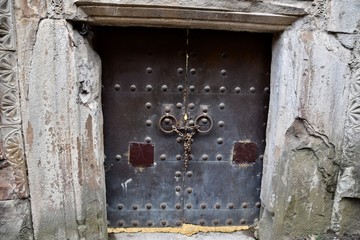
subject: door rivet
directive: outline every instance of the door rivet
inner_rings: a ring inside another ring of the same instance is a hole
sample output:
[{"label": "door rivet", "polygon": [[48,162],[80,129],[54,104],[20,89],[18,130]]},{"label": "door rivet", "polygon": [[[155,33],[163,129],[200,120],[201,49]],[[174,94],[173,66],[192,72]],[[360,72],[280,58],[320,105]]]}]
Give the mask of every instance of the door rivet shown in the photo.
[{"label": "door rivet", "polygon": [[183,90],[183,86],[182,85],[178,85],[177,89],[179,90],[177,91],[182,91]]},{"label": "door rivet", "polygon": [[245,208],[249,207],[248,206],[248,204],[244,202],[243,204],[242,202],[242,207]]},{"label": "door rivet", "polygon": [[209,92],[210,90],[210,86],[205,86],[204,88],[205,92]]},{"label": "door rivet", "polygon": [[215,206],[216,209],[219,209],[220,207],[220,203],[216,203]]},{"label": "door rivet", "polygon": [[166,207],[166,204],[164,203],[163,203],[159,206],[163,209],[167,208]]},{"label": "door rivet", "polygon": [[168,107],[165,107],[165,112],[168,113],[171,111],[170,107],[166,106]]},{"label": "door rivet", "polygon": [[168,88],[167,85],[164,85],[161,87],[162,91],[167,91]]},{"label": "door rivet", "polygon": [[220,160],[218,161],[222,160],[222,155],[217,155],[216,159],[217,157],[217,160]]},{"label": "door rivet", "polygon": [[196,71],[193,67],[191,70],[190,68],[190,72],[192,75],[196,74]]},{"label": "door rivet", "polygon": [[150,143],[152,139],[150,137],[146,137],[145,140],[147,143]]},{"label": "door rivet", "polygon": [[235,90],[236,93],[240,93],[241,89],[240,87],[236,87]]},{"label": "door rivet", "polygon": [[176,209],[180,209],[181,208],[181,204],[178,203],[175,205]]},{"label": "door rivet", "polygon": [[179,143],[183,142],[182,141],[182,138],[180,137],[179,137],[175,140]]},{"label": "door rivet", "polygon": [[202,156],[203,161],[204,160],[208,160],[208,155],[204,154]]},{"label": "door rivet", "polygon": [[231,225],[233,221],[231,220],[233,219],[227,219],[226,222],[228,225]]},{"label": "door rivet", "polygon": [[118,204],[117,207],[120,211],[121,210],[124,208],[124,205],[122,204]]},{"label": "door rivet", "polygon": [[199,224],[202,225],[206,224],[205,223],[205,220],[201,219],[200,221],[199,219]]},{"label": "door rivet", "polygon": [[203,203],[199,206],[203,209],[207,208],[206,207],[206,204],[204,203]]},{"label": "door rivet", "polygon": [[147,91],[152,91],[152,86],[151,85],[147,85],[146,88]]},{"label": "door rivet", "polygon": [[221,93],[224,93],[226,90],[227,89],[223,86],[222,85],[219,89]]},{"label": "door rivet", "polygon": [[181,177],[182,173],[180,171],[176,171],[175,174],[176,177]]},{"label": "door rivet", "polygon": [[165,160],[166,159],[166,155],[164,154],[163,153],[160,157],[161,160]]},{"label": "door rivet", "polygon": [[195,105],[193,104],[195,103],[189,103],[189,108],[192,109],[193,109]]},{"label": "door rivet", "polygon": [[192,188],[187,188],[187,191],[189,194],[192,193]]},{"label": "door rivet", "polygon": [[261,207],[261,203],[260,202],[256,202],[255,205],[258,209],[259,208]]},{"label": "door rivet", "polygon": [[260,155],[259,158],[261,161],[263,160],[264,156],[262,155]]},{"label": "door rivet", "polygon": [[206,107],[205,107],[201,110],[205,113],[209,112],[208,111],[208,108]]},{"label": "door rivet", "polygon": [[167,223],[165,220],[162,220],[161,223],[161,225],[165,226]]},{"label": "door rivet", "polygon": [[151,120],[147,120],[146,123],[147,126],[151,126],[152,122]]},{"label": "door rivet", "polygon": [[233,203],[229,203],[228,206],[229,209],[233,209],[234,208],[234,204]]},{"label": "door rivet", "polygon": [[227,75],[227,71],[224,69],[220,71],[220,72],[222,76],[226,76]]},{"label": "door rivet", "polygon": [[119,84],[115,84],[114,86],[115,90],[120,90],[120,85]]},{"label": "door rivet", "polygon": [[218,124],[219,127],[223,127],[224,126],[224,122],[223,121],[219,121]]},{"label": "door rivet", "polygon": [[223,142],[223,138],[218,138],[217,141],[218,144],[222,144]]},{"label": "door rivet", "polygon": [[177,221],[176,224],[176,226],[181,226],[182,222],[181,221]]},{"label": "door rivet", "polygon": [[119,154],[115,156],[116,160],[119,160],[117,161],[121,160],[121,154],[120,156]]},{"label": "door rivet", "polygon": [[178,68],[177,72],[179,73],[177,74],[181,74],[179,75],[183,74],[183,69],[182,68]]},{"label": "door rivet", "polygon": [[227,53],[225,52],[221,54],[221,56],[222,58],[226,58],[227,57]]},{"label": "door rivet", "polygon": [[176,155],[176,159],[179,160],[183,159],[182,158],[182,156],[180,155]]},{"label": "door rivet", "polygon": [[131,85],[130,88],[131,91],[135,91],[136,90],[136,86],[135,85]]},{"label": "door rivet", "polygon": [[149,102],[148,101],[145,105],[145,107],[149,109],[150,107],[151,109],[152,104]]},{"label": "door rivet", "polygon": [[219,220],[213,220],[213,225],[218,225],[219,224]]},{"label": "door rivet", "polygon": [[224,109],[225,108],[225,104],[224,103],[220,103],[219,106],[220,109]]},{"label": "door rivet", "polygon": [[147,226],[151,227],[152,225],[153,227],[153,222],[152,221],[148,221],[147,224]]},{"label": "door rivet", "polygon": [[202,118],[201,122],[204,124],[207,124],[208,123],[208,119],[206,118]]},{"label": "door rivet", "polygon": [[254,87],[250,87],[250,91],[251,93],[255,93],[255,88]]},{"label": "door rivet", "polygon": [[193,92],[194,90],[195,92],[195,86],[191,85],[189,88],[189,90]]},{"label": "door rivet", "polygon": [[246,222],[246,220],[244,219],[240,219],[240,224],[245,224]]},{"label": "door rivet", "polygon": [[181,108],[182,106],[182,104],[181,103],[177,103],[176,106],[177,108]]},{"label": "door rivet", "polygon": [[191,204],[187,204],[186,208],[187,207],[189,210],[190,208],[191,210],[192,206]]},{"label": "door rivet", "polygon": [[132,206],[133,210],[137,210],[138,208],[138,206],[136,205],[134,205]]},{"label": "door rivet", "polygon": [[181,187],[180,186],[176,186],[175,189],[177,192],[181,191]]},{"label": "door rivet", "polygon": [[147,209],[151,209],[152,207],[153,206],[149,203],[145,205],[147,206],[146,207]]},{"label": "door rivet", "polygon": [[152,68],[148,67],[146,70],[146,71],[148,74],[152,73]]},{"label": "door rivet", "polygon": [[192,177],[193,174],[192,171],[189,171],[186,173],[187,177]]},{"label": "door rivet", "polygon": [[270,88],[269,87],[265,87],[264,90],[265,93],[269,93],[270,92]]},{"label": "door rivet", "polygon": [[125,223],[123,222],[125,221],[120,220],[119,222],[118,220],[118,226],[122,227],[122,225],[123,227]]},{"label": "door rivet", "polygon": [[193,120],[189,120],[189,124],[190,126],[194,126],[195,125],[195,121]]}]

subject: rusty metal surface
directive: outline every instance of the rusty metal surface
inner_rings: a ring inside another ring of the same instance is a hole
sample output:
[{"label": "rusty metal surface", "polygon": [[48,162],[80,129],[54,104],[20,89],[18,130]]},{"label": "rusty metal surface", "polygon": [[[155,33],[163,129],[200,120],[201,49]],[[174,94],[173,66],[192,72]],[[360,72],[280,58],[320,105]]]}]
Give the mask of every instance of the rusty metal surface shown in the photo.
[{"label": "rusty metal surface", "polygon": [[[262,162],[261,155],[265,146],[264,140],[269,88],[269,75],[271,51],[271,35],[197,30],[150,29],[138,28],[100,28],[97,33],[98,51],[103,61],[103,96],[106,183],[109,225],[113,227],[154,227],[179,226],[184,223],[214,226],[252,224],[259,214],[260,201],[259,197],[261,180]],[[198,127],[189,141],[191,149],[188,163],[184,166],[184,138],[180,138],[182,127],[178,133],[173,131],[174,121],[183,126],[192,122]],[[136,155],[142,147],[149,150],[147,154],[140,158]],[[137,147],[132,153],[130,145],[135,143]],[[238,145],[242,142],[252,142],[247,145]],[[150,150],[149,145],[154,146],[154,151]]]}]

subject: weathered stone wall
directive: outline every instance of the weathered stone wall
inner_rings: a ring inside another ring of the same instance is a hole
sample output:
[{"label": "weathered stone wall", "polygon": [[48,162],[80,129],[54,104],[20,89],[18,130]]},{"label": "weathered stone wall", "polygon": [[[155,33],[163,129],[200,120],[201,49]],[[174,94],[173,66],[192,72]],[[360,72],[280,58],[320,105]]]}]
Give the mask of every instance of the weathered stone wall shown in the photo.
[{"label": "weathered stone wall", "polygon": [[272,239],[288,239],[332,230],[340,234],[360,234],[360,60],[360,2],[356,0],[321,0],[203,1],[185,0],[181,1],[111,0],[48,0],[22,1],[0,0],[0,100],[0,236],[6,239],[55,239],[106,239],[106,219],[104,185],[101,100],[101,61],[91,47],[91,42],[73,29],[72,21],[82,20],[95,24],[104,24],[204,28],[257,31],[276,31],[274,40],[271,82],[271,91],[261,198],[264,212],[259,223],[261,240]]}]

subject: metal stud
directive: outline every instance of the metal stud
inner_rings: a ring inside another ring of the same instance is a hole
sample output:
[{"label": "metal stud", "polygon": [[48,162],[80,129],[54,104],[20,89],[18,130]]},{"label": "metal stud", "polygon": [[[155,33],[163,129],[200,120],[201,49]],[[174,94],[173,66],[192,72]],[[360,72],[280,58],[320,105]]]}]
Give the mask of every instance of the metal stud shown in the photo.
[{"label": "metal stud", "polygon": [[219,106],[220,109],[224,109],[225,108],[225,104],[224,103],[220,103]]},{"label": "metal stud", "polygon": [[116,154],[115,159],[119,161],[120,159],[121,161],[121,155],[117,155]]},{"label": "metal stud", "polygon": [[177,72],[179,75],[183,74],[183,68],[178,68]]},{"label": "metal stud", "polygon": [[224,122],[223,121],[219,121],[218,124],[219,127],[223,127],[224,126]]},{"label": "metal stud", "polygon": [[228,206],[229,209],[233,209],[234,208],[234,204],[233,203],[229,203]]},{"label": "metal stud", "polygon": [[208,111],[208,107],[203,107],[202,111],[205,113],[209,112]]},{"label": "metal stud", "polygon": [[209,92],[210,90],[210,86],[205,86],[204,88],[205,92]]},{"label": "metal stud", "polygon": [[120,211],[121,210],[124,208],[124,205],[122,204],[118,204],[117,207]]},{"label": "metal stud", "polygon": [[208,155],[204,154],[202,155],[202,159],[206,161],[207,159],[208,161]]},{"label": "metal stud", "polygon": [[167,85],[164,85],[161,87],[162,91],[167,91],[168,88]]},{"label": "metal stud", "polygon": [[181,137],[177,137],[176,140],[179,144],[180,143],[182,142],[182,138]]},{"label": "metal stud", "polygon": [[180,186],[176,186],[175,189],[178,193],[179,192],[181,191],[181,187]]},{"label": "metal stud", "polygon": [[163,162],[166,158],[166,155],[164,154],[163,153],[160,157],[160,158]]},{"label": "metal stud", "polygon": [[203,117],[201,121],[203,124],[207,124],[208,123],[208,119],[204,118]]},{"label": "metal stud", "polygon": [[151,126],[152,122],[151,120],[147,120],[146,123],[147,126]]},{"label": "metal stud", "polygon": [[254,87],[250,87],[250,91],[251,93],[255,93],[255,88]]},{"label": "metal stud", "polygon": [[162,209],[166,209],[166,204],[165,203],[161,203],[160,206]]},{"label": "metal stud", "polygon": [[220,154],[216,156],[217,160],[220,161],[222,160],[222,154],[221,156]]},{"label": "metal stud", "polygon": [[152,225],[153,227],[153,222],[152,221],[148,221],[147,224],[147,226],[151,227]]},{"label": "metal stud", "polygon": [[147,205],[146,203],[146,207],[149,211],[152,207],[152,206],[149,202]]},{"label": "metal stud", "polygon": [[132,206],[133,210],[137,210],[138,208],[138,206],[136,205],[134,205]]},{"label": "metal stud", "polygon": [[178,161],[182,159],[182,156],[180,155],[176,155],[176,158]]},{"label": "metal stud", "polygon": [[187,177],[192,177],[193,174],[192,171],[189,171],[186,173]]},{"label": "metal stud", "polygon": [[187,188],[187,191],[189,194],[192,193],[193,189],[192,191],[192,188]]},{"label": "metal stud", "polygon": [[181,204],[179,203],[178,202],[175,206],[176,209],[181,209]]},{"label": "metal stud", "polygon": [[150,137],[146,137],[145,140],[147,143],[150,143],[152,139]]},{"label": "metal stud", "polygon": [[177,89],[179,90],[177,91],[182,91],[183,90],[183,86],[182,85],[178,85]]},{"label": "metal stud", "polygon": [[136,90],[136,86],[135,85],[131,85],[130,88],[131,91],[135,91]]},{"label": "metal stud", "polygon": [[176,171],[175,174],[176,177],[181,177],[182,173],[180,171]]},{"label": "metal stud", "polygon": [[243,203],[242,204],[242,208],[247,208],[248,206],[249,205],[245,202]]},{"label": "metal stud", "polygon": [[189,156],[189,160],[190,160],[194,159],[194,155],[190,154]]},{"label": "metal stud", "polygon": [[181,103],[177,103],[176,106],[176,107],[180,109],[182,106],[182,104]]},{"label": "metal stud", "polygon": [[223,86],[222,85],[219,89],[221,93],[224,93],[226,90],[227,89]]},{"label": "metal stud", "polygon": [[152,68],[148,67],[146,70],[147,73],[150,74],[152,73]]},{"label": "metal stud", "polygon": [[226,222],[229,226],[230,225],[233,223],[233,220],[231,219],[227,219]]},{"label": "metal stud", "polygon": [[222,144],[223,142],[223,138],[218,138],[217,141],[218,144]]},{"label": "metal stud", "polygon": [[221,203],[216,203],[215,206],[216,209],[219,209],[221,205],[219,204]]},{"label": "metal stud", "polygon": [[195,105],[193,104],[195,103],[189,103],[189,108],[192,109],[193,109]]},{"label": "metal stud", "polygon": [[188,203],[186,207],[189,209],[193,208],[192,207],[192,204]]},{"label": "metal stud", "polygon": [[205,203],[201,203],[200,207],[203,209],[207,208],[206,207],[206,204]]},{"label": "metal stud", "polygon": [[165,108],[165,112],[168,113],[171,111],[170,107],[166,106]]},{"label": "metal stud", "polygon": [[260,208],[261,207],[261,203],[260,202],[256,202],[255,205],[256,208]]},{"label": "metal stud", "polygon": [[196,71],[193,67],[191,70],[190,68],[190,72],[192,75],[196,74]]},{"label": "metal stud", "polygon": [[206,224],[205,223],[205,221],[206,220],[203,219],[199,220],[199,224],[202,225]]},{"label": "metal stud", "polygon": [[160,222],[162,226],[166,226],[167,222],[166,220],[161,220],[161,222]]},{"label": "metal stud", "polygon": [[120,90],[120,85],[119,84],[115,84],[114,86],[115,90]]},{"label": "metal stud", "polygon": [[259,158],[262,162],[264,157],[263,155],[260,155]]},{"label": "metal stud", "polygon": [[222,58],[226,58],[227,57],[227,53],[225,52],[221,54],[221,56]]},{"label": "metal stud", "polygon": [[117,222],[118,226],[120,226],[121,227],[125,225],[124,221],[122,220],[121,220]]},{"label": "metal stud", "polygon": [[226,76],[227,75],[227,71],[224,69],[220,71],[220,72],[222,76]]},{"label": "metal stud", "polygon": [[189,88],[189,89],[191,92],[195,91],[195,86],[191,85]]},{"label": "metal stud", "polygon": [[264,93],[268,94],[270,92],[270,88],[269,87],[265,87],[264,89]]},{"label": "metal stud", "polygon": [[146,88],[146,90],[150,92],[151,90],[152,92],[152,86],[151,85],[147,85]]},{"label": "metal stud", "polygon": [[244,219],[240,219],[240,224],[245,224],[246,222],[246,220]]},{"label": "metal stud", "polygon": [[171,119],[169,118],[165,118],[164,121],[165,124],[168,125],[172,123]]},{"label": "metal stud", "polygon": [[193,120],[189,120],[189,124],[190,126],[194,126],[195,125],[195,121]]},{"label": "metal stud", "polygon": [[152,105],[150,102],[147,102],[145,105],[146,108],[150,109]]},{"label": "metal stud", "polygon": [[240,87],[236,87],[235,90],[236,93],[240,93],[241,92],[241,88]]},{"label": "metal stud", "polygon": [[219,220],[215,219],[214,221],[213,219],[213,225],[218,225],[219,224]]},{"label": "metal stud", "polygon": [[180,221],[176,221],[175,225],[176,223],[176,226],[181,226],[182,222]]}]

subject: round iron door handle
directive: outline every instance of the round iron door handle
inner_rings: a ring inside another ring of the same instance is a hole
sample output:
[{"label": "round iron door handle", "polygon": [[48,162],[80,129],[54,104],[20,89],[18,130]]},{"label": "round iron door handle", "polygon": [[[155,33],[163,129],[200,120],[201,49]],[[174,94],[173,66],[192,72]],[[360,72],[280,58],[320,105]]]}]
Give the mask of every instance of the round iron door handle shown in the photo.
[{"label": "round iron door handle", "polygon": [[[195,120],[195,125],[200,126],[200,127],[197,128],[197,131],[200,133],[207,133],[211,130],[213,126],[213,122],[210,116],[209,116],[205,113],[203,114],[198,116]],[[201,129],[201,126],[199,123],[204,120],[206,120],[206,123],[207,121],[209,127],[206,129],[205,130]]]},{"label": "round iron door handle", "polygon": [[[177,118],[176,120],[175,116],[171,115],[167,113],[167,114],[164,115],[160,118],[159,123],[159,127],[162,132],[169,134],[174,132],[173,126],[175,126],[177,122]],[[172,121],[172,124],[168,124],[171,129],[169,130],[168,130],[163,127],[163,125],[167,124],[165,122],[168,120]]]}]

